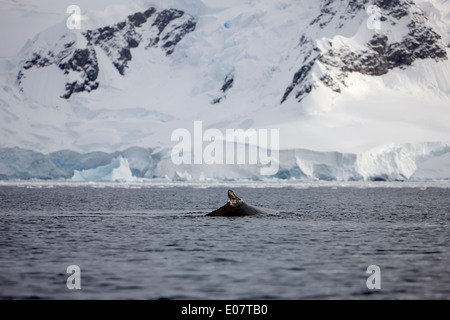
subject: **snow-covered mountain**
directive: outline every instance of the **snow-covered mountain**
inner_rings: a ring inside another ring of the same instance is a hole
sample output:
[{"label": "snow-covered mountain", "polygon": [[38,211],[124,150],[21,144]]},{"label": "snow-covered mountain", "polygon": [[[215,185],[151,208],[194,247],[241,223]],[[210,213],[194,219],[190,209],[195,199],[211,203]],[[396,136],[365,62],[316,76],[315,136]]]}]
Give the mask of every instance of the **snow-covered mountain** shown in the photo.
[{"label": "snow-covered mountain", "polygon": [[[63,32],[59,39],[50,38],[46,44],[39,43],[38,47],[34,45],[30,47],[31,57],[26,60],[17,77],[18,86],[23,92],[29,91],[27,87],[33,87],[36,80],[26,78],[33,77],[33,73],[40,72],[35,70],[43,68],[44,77],[47,72],[46,67],[55,66],[59,68],[58,72],[64,74],[66,80],[64,84],[65,90],[59,97],[69,99],[73,93],[84,92],[90,92],[98,88],[99,62],[97,58],[97,50],[102,50],[120,75],[124,76],[129,64],[133,57],[132,51],[139,46],[144,46],[145,50],[152,48],[158,48],[163,51],[165,55],[171,55],[179,41],[188,33],[195,29],[196,21],[192,16],[187,15],[182,11],[174,9],[166,9],[157,11],[154,7],[147,10],[130,15],[124,20],[113,25],[85,31],[80,34],[67,32]],[[26,86],[21,83],[26,80],[28,82]],[[52,91],[52,87],[44,89]],[[56,31],[53,36],[57,35]]]},{"label": "snow-covered mountain", "polygon": [[[258,166],[236,165],[192,165],[176,166],[170,161],[171,135],[176,129],[184,128],[193,132],[193,122],[201,120],[204,128],[225,129],[278,129],[280,133],[280,155],[278,177],[335,180],[386,179],[411,179],[418,169],[417,179],[438,178],[436,171],[420,167],[425,161],[437,162],[445,169],[450,135],[450,0],[430,0],[274,1],[151,1],[142,0],[109,7],[102,12],[84,11],[80,29],[69,29],[65,20],[33,36],[16,55],[1,59],[0,120],[0,178],[60,178],[81,177],[83,171],[105,166],[115,169],[116,165],[137,177],[167,177],[175,179],[199,179],[258,178]],[[16,166],[20,159],[27,159],[29,171]]]}]

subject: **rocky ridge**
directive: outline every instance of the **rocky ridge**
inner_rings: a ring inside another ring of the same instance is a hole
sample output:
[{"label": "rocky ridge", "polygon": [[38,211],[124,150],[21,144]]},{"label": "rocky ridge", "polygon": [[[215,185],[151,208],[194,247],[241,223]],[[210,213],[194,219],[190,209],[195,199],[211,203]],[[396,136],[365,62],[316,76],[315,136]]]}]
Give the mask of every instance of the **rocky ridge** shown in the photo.
[{"label": "rocky ridge", "polygon": [[124,76],[128,66],[128,62],[132,60],[132,50],[143,44],[145,49],[158,48],[168,55],[173,53],[177,44],[182,40],[185,35],[195,30],[196,24],[196,19],[180,10],[173,9],[157,10],[153,7],[148,10],[129,15],[126,20],[113,25],[103,27],[93,30],[88,30],[81,33],[86,41],[85,45],[64,34],[59,40],[63,45],[62,49],[41,48],[37,51],[32,53],[30,58],[26,60],[18,75],[17,79],[20,87],[22,78],[26,76],[27,72],[33,68],[44,68],[54,64],[68,77],[65,86],[65,91],[60,97],[68,99],[76,92],[89,92],[98,88],[99,84],[98,76],[99,70],[97,55],[98,50],[103,50],[119,73]]},{"label": "rocky ridge", "polygon": [[[319,66],[321,70],[319,76],[320,82],[333,91],[340,94],[342,86],[346,86],[345,80],[349,72],[356,72],[373,76],[379,76],[387,73],[393,68],[404,68],[412,64],[417,59],[433,59],[437,61],[447,59],[446,47],[440,35],[436,33],[428,23],[424,13],[410,0],[397,0],[393,1],[379,0],[373,2],[368,0],[352,1],[326,1],[322,6],[320,14],[310,22],[308,33],[317,36],[314,38],[303,35],[299,42],[300,67],[294,75],[291,83],[286,89],[281,100],[281,104],[293,95],[299,102],[318,85],[313,79],[312,74],[315,65]],[[379,22],[379,28],[373,28],[372,36],[365,44],[363,49],[355,49],[344,37],[334,38],[329,36],[318,40],[318,35],[325,30],[335,28],[335,33],[328,30],[327,34],[340,35],[342,28],[352,20],[359,24],[367,23],[371,13]],[[392,29],[404,32],[400,40],[393,34]],[[371,12],[369,6],[375,11]]]}]

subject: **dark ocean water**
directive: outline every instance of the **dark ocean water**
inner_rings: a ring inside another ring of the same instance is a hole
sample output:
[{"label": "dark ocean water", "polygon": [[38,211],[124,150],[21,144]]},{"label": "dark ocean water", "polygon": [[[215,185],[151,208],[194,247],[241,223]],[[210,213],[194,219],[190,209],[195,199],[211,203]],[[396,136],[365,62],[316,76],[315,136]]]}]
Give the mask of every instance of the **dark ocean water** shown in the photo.
[{"label": "dark ocean water", "polygon": [[[278,215],[243,217],[204,217],[207,213],[227,202],[227,187],[146,187],[138,188],[79,186],[29,187],[0,185],[0,297],[4,299],[157,299],[161,298],[178,299],[450,299],[450,189],[438,187],[419,188],[361,187],[257,188],[239,187],[232,189],[248,203],[280,211]],[[66,270],[69,265],[79,265],[81,289],[69,290],[66,284],[69,275]],[[371,264],[380,267],[381,289],[368,289],[366,282],[370,275],[366,271]]]}]

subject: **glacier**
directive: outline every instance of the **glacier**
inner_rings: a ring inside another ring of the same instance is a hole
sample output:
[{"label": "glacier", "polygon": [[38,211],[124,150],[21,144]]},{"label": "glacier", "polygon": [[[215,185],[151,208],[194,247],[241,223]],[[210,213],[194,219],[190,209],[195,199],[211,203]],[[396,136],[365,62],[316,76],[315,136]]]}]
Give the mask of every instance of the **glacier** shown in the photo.
[{"label": "glacier", "polygon": [[[20,6],[15,1],[5,0],[0,15],[3,29],[15,31],[1,36],[4,44],[0,50],[0,180],[49,179],[106,181],[142,179],[174,181],[224,181],[277,179],[283,181],[422,181],[448,179],[450,128],[448,121],[450,117],[450,7],[447,0],[349,1],[268,0],[262,1],[240,0],[221,2],[212,0],[166,1],[138,0],[117,0],[113,6],[105,0],[96,2],[81,0],[79,4],[83,11],[80,30],[68,30],[66,26],[67,13],[49,1],[37,7],[31,0],[24,0]],[[257,165],[175,165],[170,161],[171,133],[180,128],[191,130],[194,121],[202,121],[205,128],[224,129],[277,129],[280,133],[280,160],[278,173],[263,178]],[[378,4],[382,17],[379,31],[367,27],[369,2]]]},{"label": "glacier", "polygon": [[81,153],[65,150],[48,154],[17,148],[0,148],[0,180],[13,180],[46,179],[79,182],[119,182],[138,183],[152,181],[193,182],[271,181],[310,182],[319,181],[425,181],[450,180],[450,142],[429,142],[412,144],[392,144],[380,146],[361,153],[321,152],[304,149],[280,150],[278,173],[271,176],[260,175],[260,165],[241,164],[237,165],[221,164],[185,164],[175,165],[170,156],[170,149],[152,149],[136,147],[110,153],[101,152]]},{"label": "glacier", "polygon": [[118,158],[114,158],[109,165],[101,166],[91,169],[84,169],[80,171],[75,170],[71,180],[77,182],[85,181],[94,182],[100,181],[121,182],[138,182],[139,180],[133,176],[127,159],[120,156]]}]

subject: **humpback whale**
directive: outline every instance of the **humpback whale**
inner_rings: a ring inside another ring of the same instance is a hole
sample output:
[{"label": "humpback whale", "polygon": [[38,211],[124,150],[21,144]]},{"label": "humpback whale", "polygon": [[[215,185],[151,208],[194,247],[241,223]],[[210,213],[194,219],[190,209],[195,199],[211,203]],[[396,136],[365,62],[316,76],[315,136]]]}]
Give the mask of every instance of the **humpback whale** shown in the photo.
[{"label": "humpback whale", "polygon": [[266,209],[255,207],[246,203],[240,198],[231,190],[228,190],[228,195],[229,201],[223,206],[207,214],[206,216],[247,216],[263,214],[275,214],[276,212]]}]

